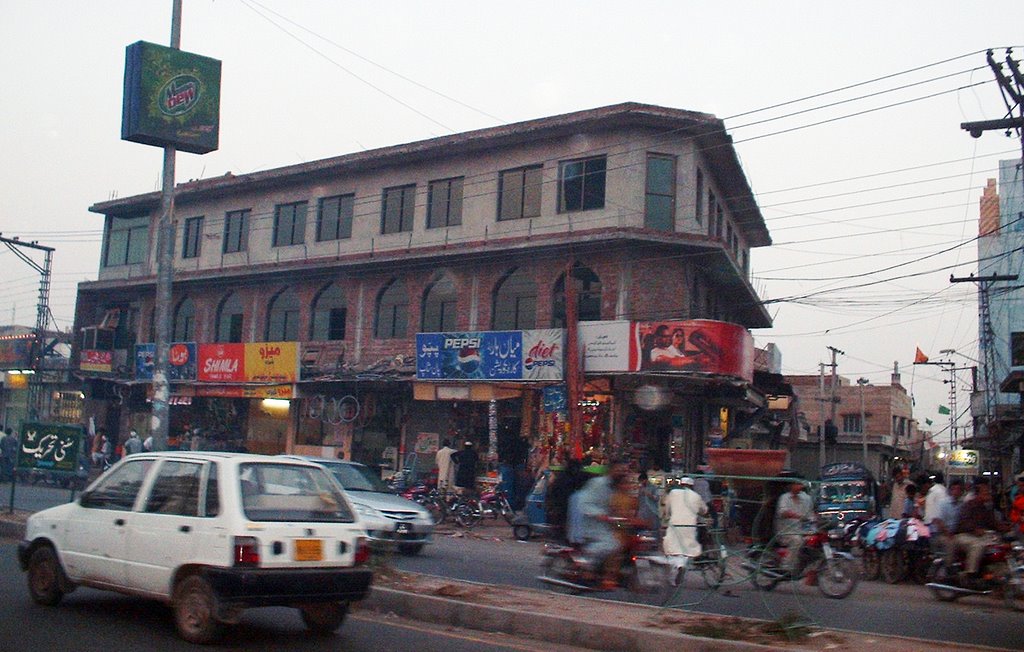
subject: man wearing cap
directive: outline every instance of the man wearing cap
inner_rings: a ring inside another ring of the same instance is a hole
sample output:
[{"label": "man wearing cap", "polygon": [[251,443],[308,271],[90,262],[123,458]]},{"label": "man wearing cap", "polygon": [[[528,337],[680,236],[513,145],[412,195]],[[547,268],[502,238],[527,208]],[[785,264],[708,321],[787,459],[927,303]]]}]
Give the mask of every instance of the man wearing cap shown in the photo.
[{"label": "man wearing cap", "polygon": [[125,454],[127,456],[143,452],[143,443],[138,434],[135,430],[131,430],[128,438],[123,445]]},{"label": "man wearing cap", "polygon": [[457,466],[455,474],[455,484],[463,494],[470,494],[474,493],[476,485],[477,467],[479,458],[472,441],[465,441],[464,446],[462,450],[452,455],[451,459]]},{"label": "man wearing cap", "polygon": [[[697,538],[697,517],[706,514],[708,510],[706,503],[694,489],[694,480],[690,477],[682,477],[671,488],[666,499],[666,508],[668,520],[668,530],[663,542],[663,549],[671,559],[676,568],[683,566],[689,558],[693,558],[701,555],[702,547]],[[675,574],[672,579],[676,579]]]},{"label": "man wearing cap", "polygon": [[812,502],[807,493],[803,491],[804,485],[803,480],[795,477],[791,482],[789,491],[780,497],[776,510],[775,529],[777,542],[787,549],[786,566],[789,571],[794,572],[798,566],[799,554],[804,539],[803,532],[804,524],[811,519],[813,512]]}]

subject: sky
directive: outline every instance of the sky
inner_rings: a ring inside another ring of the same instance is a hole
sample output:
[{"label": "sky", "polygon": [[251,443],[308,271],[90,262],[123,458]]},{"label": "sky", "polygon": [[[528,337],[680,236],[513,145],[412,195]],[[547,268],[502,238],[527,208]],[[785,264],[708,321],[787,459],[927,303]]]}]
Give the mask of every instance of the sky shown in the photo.
[{"label": "sky", "polygon": [[[1015,59],[1024,58],[1024,2],[990,1],[983,5],[939,0],[922,3],[603,1],[435,2],[248,0],[184,0],[182,49],[223,60],[220,150],[204,155],[178,154],[177,182],[266,169],[485,127],[630,101],[711,113],[725,120],[775,244],[752,252],[752,282],[774,317],[774,327],[753,332],[758,346],[777,344],[786,374],[816,374],[835,346],[839,375],[887,385],[896,362],[920,422],[949,425],[937,408],[948,403],[947,374],[937,366],[913,366],[915,349],[968,367],[977,357],[977,304],[973,285],[949,281],[976,272],[978,197],[1000,160],[1019,157],[1020,143],[995,131],[975,140],[959,128],[961,122],[1003,117],[1006,110],[983,51],[1015,47]],[[0,143],[0,234],[55,247],[51,307],[58,328],[71,328],[77,282],[97,278],[103,218],[86,210],[95,202],[159,190],[162,150],[119,140],[125,46],[139,40],[168,44],[172,0],[3,1],[0,35],[4,82]],[[38,274],[1,248],[0,323],[34,324]],[[968,374],[958,377],[960,408],[967,407]]]}]

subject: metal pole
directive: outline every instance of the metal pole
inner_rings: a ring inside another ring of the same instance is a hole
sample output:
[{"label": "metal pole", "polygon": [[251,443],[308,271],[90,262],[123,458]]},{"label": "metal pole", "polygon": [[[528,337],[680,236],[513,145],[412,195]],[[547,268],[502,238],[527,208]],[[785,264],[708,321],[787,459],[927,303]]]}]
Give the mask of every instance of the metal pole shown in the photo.
[{"label": "metal pole", "polygon": [[824,404],[825,400],[824,395],[824,363],[819,363],[819,408],[820,416],[819,439],[819,469],[825,465],[825,427]]},{"label": "metal pole", "polygon": [[[169,368],[170,314],[172,295],[173,261],[175,232],[174,215],[174,195],[176,150],[175,146],[166,146],[164,150],[162,180],[161,211],[157,234],[157,272],[155,306],[155,340],[156,356],[153,374],[153,394],[151,428],[154,450],[166,450],[169,431],[169,407],[170,389],[168,375]],[[172,0],[172,16],[170,48],[180,49],[180,40],[182,0]]]},{"label": "metal pole", "polygon": [[857,381],[860,386],[860,424],[862,432],[862,449],[863,461],[865,468],[869,468],[868,463],[868,456],[867,433],[865,417],[864,388],[868,381],[866,378],[861,378]]}]

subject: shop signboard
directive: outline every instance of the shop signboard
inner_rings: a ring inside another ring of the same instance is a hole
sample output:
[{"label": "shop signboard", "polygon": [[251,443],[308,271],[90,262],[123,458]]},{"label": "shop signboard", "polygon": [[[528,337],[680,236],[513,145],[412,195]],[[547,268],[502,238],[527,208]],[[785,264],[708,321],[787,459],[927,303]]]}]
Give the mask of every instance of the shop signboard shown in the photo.
[{"label": "shop signboard", "polygon": [[632,346],[633,340],[630,320],[616,320],[612,321],[580,322],[578,331],[583,355],[584,371],[589,372],[610,372],[634,370],[638,368],[636,347]]},{"label": "shop signboard", "polygon": [[84,429],[78,425],[32,422],[23,422],[21,429],[22,433],[17,458],[17,467],[21,469],[44,469],[50,471],[77,473],[80,452],[84,436]]},{"label": "shop signboard", "polygon": [[293,385],[198,385],[195,389],[195,395],[199,397],[234,398],[268,398],[289,399],[294,398]]},{"label": "shop signboard", "polygon": [[83,371],[99,373],[112,373],[113,367],[113,352],[101,350],[82,350],[80,353],[80,370]]},{"label": "shop signboard", "polygon": [[543,388],[542,393],[542,401],[543,411],[547,413],[561,413],[563,414],[567,412],[567,394],[565,385],[551,385]]},{"label": "shop signboard", "polygon": [[417,333],[416,338],[416,354],[417,378],[421,380],[519,380],[540,381],[561,380],[563,376],[564,352],[564,331],[560,329],[541,329],[525,331],[492,331],[437,333]]},{"label": "shop signboard", "polygon": [[127,46],[124,85],[122,127],[122,139],[155,146],[173,146],[182,151],[201,154],[216,150],[219,143],[219,114],[221,62],[215,59],[142,41]]},{"label": "shop signboard", "polygon": [[297,381],[298,355],[298,342],[262,342],[245,344],[244,374],[246,382],[264,382],[289,383]]},{"label": "shop signboard", "polygon": [[0,337],[0,370],[11,370],[32,369],[31,353],[35,335],[29,334]]},{"label": "shop signboard", "polygon": [[219,343],[217,344],[200,344],[198,348],[197,371],[197,380],[201,382],[245,382],[246,378],[245,364],[246,360],[245,349],[246,345],[238,343]]},{"label": "shop signboard", "polygon": [[[168,380],[172,382],[193,381],[197,379],[197,344],[193,342],[175,342],[170,345],[168,355]],[[156,354],[156,345],[152,343],[135,345],[135,379],[140,380],[152,380]]]},{"label": "shop signboard", "polygon": [[754,339],[743,326],[725,322],[708,320],[634,322],[634,341],[640,356],[640,369],[652,371],[702,373],[737,377],[753,382]]},{"label": "shop signboard", "polygon": [[979,451],[968,449],[959,449],[950,452],[947,458],[947,472],[951,474],[972,474],[977,473],[980,467],[980,458]]}]

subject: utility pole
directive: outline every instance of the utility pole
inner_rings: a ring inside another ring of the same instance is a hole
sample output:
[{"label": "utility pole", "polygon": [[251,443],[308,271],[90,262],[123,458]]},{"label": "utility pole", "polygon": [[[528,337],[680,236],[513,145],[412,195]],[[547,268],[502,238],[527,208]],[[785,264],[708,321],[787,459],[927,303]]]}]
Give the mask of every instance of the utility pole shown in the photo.
[{"label": "utility pole", "polygon": [[[161,211],[157,232],[157,270],[155,308],[155,342],[156,356],[154,361],[151,430],[154,450],[166,450],[169,431],[169,401],[170,397],[169,366],[170,318],[172,294],[174,241],[176,230],[174,219],[174,198],[176,147],[168,144],[164,149],[162,180]],[[180,49],[182,0],[172,0],[171,49]]]},{"label": "utility pole", "polygon": [[570,429],[569,435],[570,455],[572,459],[581,459],[583,454],[582,443],[582,415],[580,404],[582,397],[583,373],[579,352],[578,337],[578,295],[573,270],[573,261],[571,257],[566,265],[564,276],[564,288],[566,331],[565,367],[569,425]]},{"label": "utility pole", "polygon": [[1002,95],[1007,111],[1003,118],[999,119],[960,123],[961,129],[968,131],[973,138],[980,138],[984,132],[1004,130],[1008,138],[1015,129],[1021,144],[1022,160],[1024,160],[1024,73],[1022,73],[1020,62],[1012,58],[1012,48],[1006,49],[1005,65],[1009,70],[1009,74],[1004,73],[1003,63],[995,61],[992,49],[987,52],[987,62],[994,74]]},{"label": "utility pole", "polygon": [[[37,305],[37,314],[31,351],[28,405],[29,419],[39,419],[42,405],[42,380],[41,375],[45,344],[45,334],[49,319],[49,298],[52,268],[52,258],[55,248],[39,245],[37,241],[25,242],[17,238],[4,238],[0,233],[0,242],[7,246],[15,255],[39,273],[41,277]],[[44,252],[44,264],[40,265],[19,249],[19,246]]]},{"label": "utility pole", "polygon": [[820,411],[820,425],[818,430],[819,448],[819,469],[825,465],[826,454],[825,443],[826,433],[824,412],[825,410],[824,405],[825,401],[824,394],[824,369],[826,365],[823,363],[819,363],[819,393],[818,398]]},{"label": "utility pole", "polygon": [[[840,399],[837,395],[837,355],[845,355],[845,352],[829,345],[827,348],[831,353],[831,377],[830,400],[831,405],[830,412],[830,421],[833,432],[839,432],[836,425],[837,411],[838,403]],[[838,450],[838,437],[834,444],[835,450]]]}]

